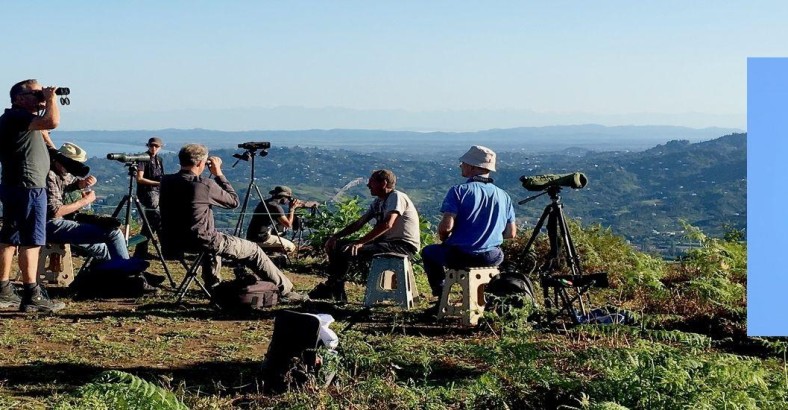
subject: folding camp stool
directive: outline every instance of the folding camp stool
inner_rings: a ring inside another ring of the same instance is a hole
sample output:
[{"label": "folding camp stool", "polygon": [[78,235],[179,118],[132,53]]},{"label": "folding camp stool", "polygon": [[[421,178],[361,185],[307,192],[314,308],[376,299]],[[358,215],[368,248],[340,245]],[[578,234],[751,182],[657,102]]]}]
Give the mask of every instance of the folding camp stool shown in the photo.
[{"label": "folding camp stool", "polygon": [[370,306],[383,301],[392,300],[406,309],[411,309],[414,305],[414,299],[418,296],[413,269],[408,255],[396,253],[381,253],[373,256],[368,277],[364,306]]},{"label": "folding camp stool", "polygon": [[189,287],[194,280],[204,294],[210,299],[211,297],[211,293],[197,277],[197,273],[201,266],[201,262],[206,258],[210,256],[208,251],[202,251],[190,265],[188,265],[185,259],[185,254],[179,255],[178,260],[186,271],[184,278],[176,290],[177,303],[181,303]]},{"label": "folding camp stool", "polygon": [[[40,283],[62,286],[69,286],[74,279],[74,273],[71,249],[69,244],[48,243],[42,247],[39,254],[37,278]],[[47,263],[48,258],[50,262],[49,267]],[[59,263],[54,262],[59,259]]]},{"label": "folding camp stool", "polygon": [[[459,316],[461,323],[465,326],[475,326],[483,314],[485,307],[484,289],[492,278],[498,275],[499,271],[497,267],[475,267],[463,269],[448,269],[444,283],[437,316],[439,320],[447,316]],[[461,285],[461,303],[450,302],[450,294],[454,285]]]}]

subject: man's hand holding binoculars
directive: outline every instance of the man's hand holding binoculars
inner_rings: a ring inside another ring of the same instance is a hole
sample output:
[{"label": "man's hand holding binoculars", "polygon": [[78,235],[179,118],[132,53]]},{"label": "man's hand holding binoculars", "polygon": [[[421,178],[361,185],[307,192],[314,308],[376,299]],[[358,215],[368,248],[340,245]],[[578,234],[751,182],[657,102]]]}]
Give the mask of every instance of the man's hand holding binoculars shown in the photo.
[{"label": "man's hand holding binoculars", "polygon": [[220,157],[212,156],[207,159],[207,166],[211,174],[217,176],[223,176],[221,168],[222,161]]},{"label": "man's hand holding binoculars", "polygon": [[303,207],[305,203],[302,201],[295,198],[291,198],[289,202],[289,206],[291,209],[295,209],[301,207]]}]

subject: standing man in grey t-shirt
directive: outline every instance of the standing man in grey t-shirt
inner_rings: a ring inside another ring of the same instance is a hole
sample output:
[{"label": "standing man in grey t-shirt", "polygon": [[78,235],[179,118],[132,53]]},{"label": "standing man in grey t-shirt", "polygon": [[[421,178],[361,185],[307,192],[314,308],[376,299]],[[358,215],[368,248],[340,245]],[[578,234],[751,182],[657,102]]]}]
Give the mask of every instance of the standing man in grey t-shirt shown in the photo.
[{"label": "standing man in grey t-shirt", "polygon": [[[60,119],[59,109],[56,100],[56,87],[43,87],[34,79],[18,82],[9,90],[12,106],[0,116],[0,162],[2,166],[2,180],[0,184],[0,198],[3,204],[3,225],[0,231],[0,307],[18,306],[21,311],[53,312],[63,308],[66,304],[51,301],[38,285],[36,280],[40,247],[46,243],[45,229],[47,208],[46,179],[50,166],[50,159],[47,146],[53,146],[47,131],[57,127]],[[20,300],[10,282],[10,273],[16,247],[19,249],[19,266],[22,273],[23,294]]]},{"label": "standing man in grey t-shirt", "polygon": [[[420,247],[419,215],[414,205],[406,194],[396,189],[396,176],[391,170],[376,170],[371,175],[367,185],[371,194],[376,198],[367,211],[358,219],[330,237],[324,246],[329,258],[329,265],[327,269],[328,280],[312,290],[309,295],[312,299],[323,299],[346,300],[344,287],[351,260],[358,258],[369,259],[375,254],[386,253],[398,253],[410,256],[418,252]],[[339,239],[357,232],[374,218],[375,224],[370,232],[356,240],[343,240]]]}]

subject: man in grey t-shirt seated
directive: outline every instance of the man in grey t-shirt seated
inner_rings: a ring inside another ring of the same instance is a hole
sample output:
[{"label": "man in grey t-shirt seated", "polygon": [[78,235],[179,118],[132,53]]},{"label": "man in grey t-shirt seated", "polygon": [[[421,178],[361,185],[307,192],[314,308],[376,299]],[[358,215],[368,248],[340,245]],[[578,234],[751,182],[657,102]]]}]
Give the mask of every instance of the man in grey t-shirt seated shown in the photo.
[{"label": "man in grey t-shirt seated", "polygon": [[[324,246],[329,258],[329,265],[327,269],[328,280],[314,288],[309,294],[310,298],[323,299],[346,300],[344,285],[351,260],[358,258],[370,259],[374,254],[387,253],[398,253],[410,256],[418,252],[420,247],[419,215],[414,205],[406,194],[395,189],[397,176],[390,170],[376,170],[371,175],[367,185],[371,194],[376,198],[367,211],[358,219],[330,237]],[[339,239],[357,232],[374,218],[375,224],[372,230],[357,240],[343,240]]]}]

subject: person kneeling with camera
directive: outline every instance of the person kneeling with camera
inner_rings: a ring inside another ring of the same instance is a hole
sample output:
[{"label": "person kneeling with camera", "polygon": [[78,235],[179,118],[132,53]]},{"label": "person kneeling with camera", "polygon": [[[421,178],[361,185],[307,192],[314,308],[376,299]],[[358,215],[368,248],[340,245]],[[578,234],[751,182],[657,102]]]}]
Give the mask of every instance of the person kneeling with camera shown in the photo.
[{"label": "person kneeling with camera", "polygon": [[[96,178],[90,175],[80,179],[71,174],[57,157],[53,156],[50,170],[46,179],[47,205],[47,214],[46,233],[48,242],[57,243],[72,244],[83,250],[94,259],[92,270],[100,269],[110,271],[134,272],[137,285],[142,293],[154,292],[156,290],[141,273],[148,265],[144,262],[144,266],[136,261],[130,260],[123,233],[119,230],[120,223],[116,218],[91,214],[82,214],[78,211],[96,201],[95,192],[90,188],[96,184]],[[87,159],[86,151],[74,144],[66,141],[58,151],[68,159],[84,163]],[[73,193],[79,193],[79,198],[69,203],[68,198]],[[150,277],[160,282],[158,277]]]},{"label": "person kneeling with camera", "polygon": [[[251,241],[216,231],[212,207],[235,208],[239,203],[238,195],[221,170],[222,160],[218,157],[208,157],[208,148],[199,144],[188,144],[179,149],[178,158],[181,167],[179,173],[162,176],[160,188],[160,206],[162,218],[162,245],[167,254],[176,254],[186,252],[209,252],[212,257],[204,258],[202,266],[203,279],[208,287],[216,285],[221,279],[218,274],[219,260],[223,257],[234,260],[251,269],[256,276],[277,286],[284,302],[295,302],[307,300],[306,296],[294,291],[292,283],[273,263],[261,248]],[[201,176],[206,167],[215,178],[213,179]]]}]

